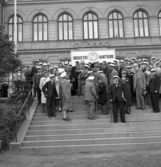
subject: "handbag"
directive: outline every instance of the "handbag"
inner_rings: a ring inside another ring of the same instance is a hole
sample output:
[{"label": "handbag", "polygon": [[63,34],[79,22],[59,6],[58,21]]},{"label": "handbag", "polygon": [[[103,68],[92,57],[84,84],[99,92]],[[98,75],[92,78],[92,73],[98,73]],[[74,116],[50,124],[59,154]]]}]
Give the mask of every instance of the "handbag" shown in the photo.
[{"label": "handbag", "polygon": [[145,90],[142,92],[142,96],[147,96],[148,92],[149,91]]}]

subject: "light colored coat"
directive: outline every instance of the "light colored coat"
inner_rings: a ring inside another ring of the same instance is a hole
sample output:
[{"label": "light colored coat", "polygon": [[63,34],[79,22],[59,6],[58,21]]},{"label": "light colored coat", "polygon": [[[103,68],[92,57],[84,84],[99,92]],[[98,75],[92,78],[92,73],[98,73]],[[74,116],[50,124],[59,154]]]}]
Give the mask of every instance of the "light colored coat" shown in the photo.
[{"label": "light colored coat", "polygon": [[46,103],[46,98],[42,90],[43,87],[48,80],[48,78],[42,77],[40,80],[39,88],[41,89],[41,103],[44,103],[42,104]]},{"label": "light colored coat", "polygon": [[85,89],[84,100],[87,101],[96,101],[98,97],[97,96],[96,90],[94,84],[91,82],[87,80],[86,82]]},{"label": "light colored coat", "polygon": [[139,71],[139,72],[134,74],[133,78],[134,86],[134,90],[135,90],[137,85],[139,85],[141,89],[145,89],[146,87],[146,83],[145,74],[143,72]]}]

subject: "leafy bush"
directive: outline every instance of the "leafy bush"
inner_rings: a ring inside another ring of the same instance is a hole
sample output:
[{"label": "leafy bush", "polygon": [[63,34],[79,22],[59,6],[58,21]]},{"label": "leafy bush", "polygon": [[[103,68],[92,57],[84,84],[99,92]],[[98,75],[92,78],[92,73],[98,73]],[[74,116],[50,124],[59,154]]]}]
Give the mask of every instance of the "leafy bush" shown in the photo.
[{"label": "leafy bush", "polygon": [[[6,151],[7,150],[9,149],[9,143],[15,140],[16,131],[17,131],[19,127],[26,117],[26,114],[29,108],[32,104],[34,99],[33,98],[30,94],[29,97],[26,103],[21,112],[22,113],[19,113],[23,104],[28,96],[29,90],[32,90],[28,88],[26,89],[24,85],[28,85],[24,82],[23,83],[23,87],[22,89],[18,91],[15,89],[14,95],[16,94],[16,96],[12,96],[10,97],[6,103],[6,104],[11,105],[12,103],[13,107],[11,109],[7,110],[1,106],[0,107],[0,139],[2,142],[2,150]],[[17,82],[17,83],[22,85],[22,82]],[[26,90],[24,90],[25,88]]]}]

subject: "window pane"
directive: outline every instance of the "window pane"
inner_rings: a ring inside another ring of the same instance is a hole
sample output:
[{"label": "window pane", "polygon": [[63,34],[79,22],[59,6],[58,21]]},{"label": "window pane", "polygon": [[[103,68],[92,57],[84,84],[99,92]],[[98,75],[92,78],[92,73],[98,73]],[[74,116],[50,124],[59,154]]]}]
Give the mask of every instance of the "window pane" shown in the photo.
[{"label": "window pane", "polygon": [[62,40],[63,39],[63,35],[62,32],[63,34],[62,27],[62,23],[59,23],[59,40]]},{"label": "window pane", "polygon": [[34,24],[34,41],[37,41],[37,24]]},{"label": "window pane", "polygon": [[148,24],[148,20],[146,19],[144,19],[144,26],[145,36],[149,36]]},{"label": "window pane", "polygon": [[109,19],[112,19],[112,14],[110,14],[109,17]]},{"label": "window pane", "polygon": [[159,23],[160,35],[161,37],[161,19],[159,19]]},{"label": "window pane", "polygon": [[113,12],[113,19],[117,19],[117,12]]},{"label": "window pane", "polygon": [[72,24],[74,23],[70,22],[69,23],[69,39],[73,39],[73,29]]},{"label": "window pane", "polygon": [[63,14],[63,21],[67,21],[67,14]]},{"label": "window pane", "polygon": [[37,22],[38,21],[38,17],[37,16],[34,18],[34,22]]},{"label": "window pane", "polygon": [[113,25],[112,21],[109,21],[109,37],[112,38],[113,38]]},{"label": "window pane", "polygon": [[84,17],[84,20],[87,20],[87,13]]},{"label": "window pane", "polygon": [[119,12],[118,14],[118,18],[121,19],[122,19],[122,16]]},{"label": "window pane", "polygon": [[120,36],[118,34],[118,24],[116,19],[114,22],[114,36],[116,37]]},{"label": "window pane", "polygon": [[92,13],[88,13],[88,20],[92,20]]},{"label": "window pane", "polygon": [[119,33],[120,37],[123,37],[123,24],[122,20],[119,20]]},{"label": "window pane", "polygon": [[62,21],[62,14],[59,18],[59,21]]},{"label": "window pane", "polygon": [[93,39],[93,26],[91,20],[89,23],[89,39]]},{"label": "window pane", "polygon": [[94,23],[94,38],[98,38],[98,25],[96,20]]},{"label": "window pane", "polygon": [[134,18],[138,18],[137,11],[134,15]]},{"label": "window pane", "polygon": [[68,20],[71,21],[72,21],[72,18],[69,14],[68,16]]},{"label": "window pane", "polygon": [[97,17],[94,13],[93,16],[93,20],[97,20]]},{"label": "window pane", "polygon": [[161,11],[159,14],[159,17],[161,17]]},{"label": "window pane", "polygon": [[67,30],[67,24],[68,23],[64,22],[64,39],[67,40],[68,38],[68,30],[67,32],[68,28]]},{"label": "window pane", "polygon": [[138,37],[139,36],[138,29],[138,21],[136,20],[134,20],[134,25],[135,37]]},{"label": "window pane", "polygon": [[44,39],[42,37],[42,25],[43,24],[39,23],[39,40],[40,40]]},{"label": "window pane", "polygon": [[38,22],[42,22],[42,15],[39,15],[38,18]]},{"label": "window pane", "polygon": [[19,24],[18,27],[18,41],[22,41],[22,24]]},{"label": "window pane", "polygon": [[47,40],[47,23],[44,23],[44,40]]},{"label": "window pane", "polygon": [[142,18],[142,11],[139,11],[138,14],[139,18]]},{"label": "window pane", "polygon": [[12,27],[13,29],[12,24],[9,24],[9,30],[10,40],[12,41],[13,40],[12,35]]},{"label": "window pane", "polygon": [[147,18],[147,15],[144,11],[143,13],[143,17],[146,18]]},{"label": "window pane", "polygon": [[43,18],[43,22],[47,22],[47,19],[44,15]]},{"label": "window pane", "polygon": [[84,39],[88,39],[88,29],[87,22],[84,22]]},{"label": "window pane", "polygon": [[143,37],[144,35],[143,24],[143,20],[139,20],[139,27],[140,37]]},{"label": "window pane", "polygon": [[9,23],[12,23],[13,22],[13,18],[12,16],[9,20]]}]

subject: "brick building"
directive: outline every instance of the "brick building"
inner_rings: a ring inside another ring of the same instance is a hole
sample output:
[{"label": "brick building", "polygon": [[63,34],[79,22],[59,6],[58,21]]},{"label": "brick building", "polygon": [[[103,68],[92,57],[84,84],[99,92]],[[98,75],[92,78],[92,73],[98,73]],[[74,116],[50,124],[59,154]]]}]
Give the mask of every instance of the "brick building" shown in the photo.
[{"label": "brick building", "polygon": [[[107,48],[112,48],[116,49],[116,55],[128,57],[139,56],[143,55],[161,57],[161,0],[30,0],[32,1],[24,0],[18,0],[17,4],[18,32],[18,53],[24,64],[31,64],[34,59],[47,59],[49,62],[54,64],[57,60],[64,58],[70,58],[70,50],[89,50]],[[13,0],[7,0],[5,8],[5,32],[13,35],[13,25],[14,21],[13,16]]]},{"label": "brick building", "polygon": [[3,24],[3,14],[4,4],[4,0],[0,0],[0,28]]}]

